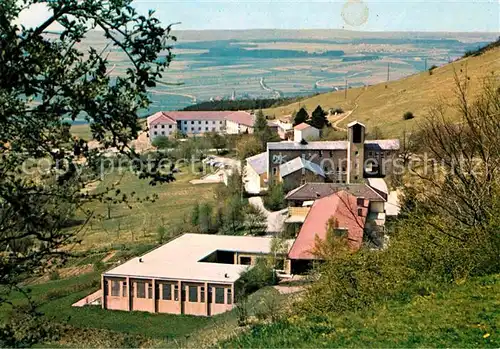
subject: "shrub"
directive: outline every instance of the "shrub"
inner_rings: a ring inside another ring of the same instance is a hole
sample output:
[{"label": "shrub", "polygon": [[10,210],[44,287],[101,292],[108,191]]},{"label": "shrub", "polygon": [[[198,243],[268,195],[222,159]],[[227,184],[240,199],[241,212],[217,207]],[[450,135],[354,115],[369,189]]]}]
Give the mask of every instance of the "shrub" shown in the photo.
[{"label": "shrub", "polygon": [[263,199],[264,206],[271,211],[277,211],[286,208],[285,195],[285,191],[284,187],[282,183],[274,183],[269,186],[268,193]]},{"label": "shrub", "polygon": [[54,280],[58,280],[60,279],[60,275],[58,271],[56,270],[52,271],[51,271],[49,275],[49,280],[54,281]]},{"label": "shrub", "polygon": [[252,268],[242,274],[239,280],[237,281],[235,286],[238,291],[237,296],[238,298],[243,299],[250,294],[266,286],[275,285],[278,280],[275,272],[265,259],[260,258]]},{"label": "shrub", "polygon": [[409,120],[414,118],[414,114],[412,112],[408,111],[404,113],[403,118],[405,120]]},{"label": "shrub", "polygon": [[433,74],[433,70],[439,67],[435,66],[437,65],[433,65],[428,69],[429,75],[432,75]]}]

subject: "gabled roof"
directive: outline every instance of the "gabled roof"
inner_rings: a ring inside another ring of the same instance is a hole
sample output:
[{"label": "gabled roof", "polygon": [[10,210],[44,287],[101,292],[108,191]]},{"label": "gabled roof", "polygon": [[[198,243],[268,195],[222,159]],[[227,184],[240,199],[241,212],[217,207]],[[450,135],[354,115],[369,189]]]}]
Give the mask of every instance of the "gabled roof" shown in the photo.
[{"label": "gabled roof", "polygon": [[[363,206],[359,207],[357,202],[357,198],[343,190],[332,195],[328,196],[316,201],[311,208],[288,255],[290,259],[312,260],[318,258],[314,253],[316,245],[316,237],[324,241],[327,237],[328,220],[333,216],[337,220],[339,229],[346,229],[349,247],[353,250],[357,250],[361,247],[363,238],[363,231],[365,224],[367,212],[367,203],[363,203]],[[361,208],[361,216],[358,215],[358,208]]]},{"label": "gabled roof", "polygon": [[299,170],[306,169],[325,178],[325,174],[322,168],[318,165],[301,157],[296,157],[296,158],[281,165],[280,166],[280,175],[282,178]]},{"label": "gabled roof", "polygon": [[234,112],[226,116],[225,119],[228,120],[235,122],[235,123],[250,127],[253,127],[254,123],[254,117],[250,114],[246,112],[240,111],[236,112]]},{"label": "gabled roof", "polygon": [[285,141],[283,142],[268,142],[266,147],[270,150],[323,150],[327,151],[332,150],[347,150],[348,146],[348,141],[313,141],[306,144],[302,144],[299,142],[295,142]]},{"label": "gabled roof", "polygon": [[306,123],[302,123],[297,125],[293,128],[296,130],[302,130],[313,127],[313,126],[310,125]]},{"label": "gabled roof", "polygon": [[147,123],[148,125],[165,124],[176,124],[176,122],[163,112],[157,112],[147,118]]},{"label": "gabled roof", "polygon": [[386,139],[382,140],[368,140],[364,142],[365,149],[378,151],[376,150],[399,150],[400,148],[400,143],[399,139]]},{"label": "gabled roof", "polygon": [[289,192],[285,198],[288,200],[301,201],[316,200],[333,194],[340,191],[346,191],[358,198],[364,198],[372,202],[384,202],[387,200],[375,190],[367,184],[361,183],[346,184],[340,183],[307,183]]},{"label": "gabled roof", "polygon": [[248,164],[256,173],[260,175],[266,173],[267,171],[267,152],[264,152],[248,158],[246,160]]},{"label": "gabled roof", "polygon": [[366,126],[360,122],[356,121],[354,121],[350,123],[346,126],[349,128],[353,126],[358,124],[359,125],[360,125],[365,128],[366,128]]}]

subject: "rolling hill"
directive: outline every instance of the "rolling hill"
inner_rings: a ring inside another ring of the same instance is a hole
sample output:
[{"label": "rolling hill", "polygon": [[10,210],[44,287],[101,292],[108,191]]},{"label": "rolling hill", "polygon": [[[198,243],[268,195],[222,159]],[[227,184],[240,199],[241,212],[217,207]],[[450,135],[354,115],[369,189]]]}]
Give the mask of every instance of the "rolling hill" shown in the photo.
[{"label": "rolling hill", "polygon": [[[431,74],[427,71],[398,80],[370,86],[349,89],[345,99],[345,91],[340,91],[322,94],[286,106],[265,110],[266,114],[277,118],[290,114],[304,106],[311,113],[317,105],[321,105],[325,110],[341,106],[344,110],[353,110],[351,115],[338,124],[342,127],[354,120],[364,122],[368,129],[378,126],[386,136],[399,137],[404,130],[411,131],[426,114],[431,107],[443,100],[450,102],[454,100],[455,87],[454,72],[463,77],[470,76],[470,93],[478,90],[485,76],[496,74],[500,71],[500,47],[496,47],[478,56],[471,56],[434,69]],[[403,113],[410,111],[416,116],[411,120],[403,120]]]}]

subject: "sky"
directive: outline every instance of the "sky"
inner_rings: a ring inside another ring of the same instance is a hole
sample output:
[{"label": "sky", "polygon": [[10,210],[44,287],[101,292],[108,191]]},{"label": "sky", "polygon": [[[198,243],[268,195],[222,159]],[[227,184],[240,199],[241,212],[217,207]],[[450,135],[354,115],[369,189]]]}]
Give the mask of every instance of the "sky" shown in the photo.
[{"label": "sky", "polygon": [[[180,30],[235,29],[344,29],[366,31],[400,31],[493,32],[500,33],[500,0],[425,0],[421,1],[413,0],[386,1],[381,0],[243,0],[137,0],[132,3],[140,13],[146,13],[150,9],[154,9],[156,14],[164,24],[181,22],[175,29]],[[20,22],[31,27],[41,22],[48,14],[47,10],[41,6],[36,7],[23,13]]]}]

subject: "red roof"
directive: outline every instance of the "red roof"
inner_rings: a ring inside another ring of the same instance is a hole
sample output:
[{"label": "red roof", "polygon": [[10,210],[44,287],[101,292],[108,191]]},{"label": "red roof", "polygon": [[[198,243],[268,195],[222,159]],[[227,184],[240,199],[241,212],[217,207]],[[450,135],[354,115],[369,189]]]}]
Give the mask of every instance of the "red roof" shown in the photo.
[{"label": "red roof", "polygon": [[312,127],[312,126],[306,123],[302,123],[300,124],[295,126],[294,129],[297,130],[303,130],[307,128]]},{"label": "red roof", "polygon": [[[363,232],[368,209],[368,200],[363,200],[362,205],[358,206],[357,198],[344,190],[315,201],[309,212],[293,245],[288,255],[290,259],[304,259],[309,260],[318,258],[314,254],[316,236],[322,240],[326,239],[328,221],[331,217],[335,217],[338,223],[339,228],[348,230],[347,236],[349,247],[353,250],[358,250],[361,246],[363,238]],[[358,208],[361,208],[361,216],[358,215]]]},{"label": "red roof", "polygon": [[233,111],[168,111],[163,113],[167,115],[174,120],[225,120],[226,117],[235,112]]},{"label": "red roof", "polygon": [[147,121],[148,125],[165,124],[175,124],[176,122],[163,112],[158,112],[147,118]]},{"label": "red roof", "polygon": [[232,112],[230,115],[226,116],[226,120],[229,120],[239,124],[251,127],[253,127],[254,123],[254,119],[252,115],[246,112],[239,111],[237,112]]}]

